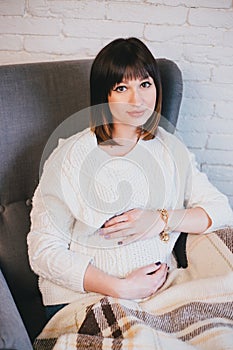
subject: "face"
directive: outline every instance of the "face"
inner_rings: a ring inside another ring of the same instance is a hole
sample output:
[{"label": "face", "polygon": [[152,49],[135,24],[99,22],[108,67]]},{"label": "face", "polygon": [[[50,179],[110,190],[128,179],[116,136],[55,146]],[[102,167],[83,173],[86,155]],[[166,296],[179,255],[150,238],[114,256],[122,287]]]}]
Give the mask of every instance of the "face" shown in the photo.
[{"label": "face", "polygon": [[116,84],[110,92],[108,99],[109,106],[112,116],[114,124],[118,123],[132,126],[137,127],[143,125],[150,117],[154,110],[156,101],[156,88],[152,77],[142,78],[132,79],[128,80],[124,79],[120,83]]}]

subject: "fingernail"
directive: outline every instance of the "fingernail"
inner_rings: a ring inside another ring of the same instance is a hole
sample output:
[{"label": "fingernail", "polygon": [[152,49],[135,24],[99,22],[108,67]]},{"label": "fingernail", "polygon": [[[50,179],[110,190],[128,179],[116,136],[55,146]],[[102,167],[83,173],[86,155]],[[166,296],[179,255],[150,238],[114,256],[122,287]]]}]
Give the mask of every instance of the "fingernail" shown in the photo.
[{"label": "fingernail", "polygon": [[161,262],[159,261],[154,264],[157,266],[161,265]]},{"label": "fingernail", "polygon": [[119,242],[116,244],[121,245],[124,243],[122,241],[117,241]]}]

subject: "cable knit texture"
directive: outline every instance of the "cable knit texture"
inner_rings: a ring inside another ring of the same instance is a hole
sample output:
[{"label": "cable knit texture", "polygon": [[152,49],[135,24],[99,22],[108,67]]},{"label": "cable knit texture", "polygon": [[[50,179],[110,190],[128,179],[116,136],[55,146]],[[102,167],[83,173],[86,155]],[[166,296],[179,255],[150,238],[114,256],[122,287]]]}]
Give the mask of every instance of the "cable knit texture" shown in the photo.
[{"label": "cable knit texture", "polygon": [[200,173],[196,166],[194,157],[178,139],[160,127],[154,140],[146,141],[140,140],[134,148],[125,156],[113,157],[98,146],[95,135],[88,128],[66,140],[62,140],[47,161],[39,185],[36,190],[33,201],[33,209],[31,213],[31,230],[28,236],[29,255],[31,267],[39,276],[39,284],[45,306],[77,300],[84,293],[83,286],[84,274],[89,263],[112,275],[123,277],[136,268],[158,261],[166,262],[172,264],[172,250],[180,232],[172,232],[169,242],[165,243],[156,235],[152,238],[139,240],[126,245],[119,246],[116,239],[108,240],[99,235],[98,229],[110,218],[133,208],[157,209],[161,208],[178,209],[198,206],[204,208],[212,220],[212,225],[207,232],[233,224],[233,215],[226,197],[217,190],[208,180],[205,174]]}]

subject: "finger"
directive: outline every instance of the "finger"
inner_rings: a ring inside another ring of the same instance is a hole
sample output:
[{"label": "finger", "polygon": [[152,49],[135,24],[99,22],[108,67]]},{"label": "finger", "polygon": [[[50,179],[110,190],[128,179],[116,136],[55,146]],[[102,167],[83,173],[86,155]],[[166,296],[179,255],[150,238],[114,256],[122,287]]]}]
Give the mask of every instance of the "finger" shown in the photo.
[{"label": "finger", "polygon": [[106,227],[100,229],[99,232],[100,235],[103,236],[109,235],[120,232],[121,231],[128,229],[130,229],[130,224],[127,222],[121,222],[109,227],[104,228]]},{"label": "finger", "polygon": [[127,221],[128,219],[127,213],[126,215],[125,213],[120,215],[119,215],[112,218],[105,222],[104,227],[106,227],[106,228],[117,224],[123,222]]},{"label": "finger", "polygon": [[155,263],[151,265],[150,264],[147,268],[146,266],[146,271],[144,272],[148,275],[151,275],[155,273],[157,270],[161,268],[161,262],[159,261]]},{"label": "finger", "polygon": [[166,280],[167,276],[168,268],[166,264],[161,264],[161,267],[156,271],[155,272],[155,273],[151,275],[151,278],[154,278],[156,282],[157,289],[158,289],[163,285]]},{"label": "finger", "polygon": [[166,281],[168,276],[168,272],[165,272],[163,276],[161,278],[160,282],[157,287],[157,291],[158,290],[163,286]]},{"label": "finger", "polygon": [[156,275],[156,277],[155,277],[157,280],[163,277],[164,274],[166,274],[167,268],[167,264],[165,263],[158,262],[154,264],[154,270],[146,274],[150,275],[154,275],[152,276]]},{"label": "finger", "polygon": [[[121,230],[105,235],[104,236],[105,239],[119,239],[118,245],[119,245],[123,244],[123,240],[124,241],[129,237],[133,236],[133,232],[132,229],[124,229],[126,230]],[[125,238],[126,236],[127,238]]]}]

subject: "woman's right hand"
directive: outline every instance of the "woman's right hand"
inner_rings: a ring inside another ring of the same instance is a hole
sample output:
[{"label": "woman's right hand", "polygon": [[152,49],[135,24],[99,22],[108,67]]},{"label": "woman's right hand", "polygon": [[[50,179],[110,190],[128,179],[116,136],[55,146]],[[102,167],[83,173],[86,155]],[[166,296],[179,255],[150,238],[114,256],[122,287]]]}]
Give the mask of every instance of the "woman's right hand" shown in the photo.
[{"label": "woman's right hand", "polygon": [[117,289],[118,293],[118,297],[125,299],[139,299],[148,297],[154,294],[158,289],[162,287],[166,280],[168,272],[168,266],[164,263],[162,264],[151,264],[147,266],[137,269],[132,272],[125,278],[118,281],[118,285]]}]

